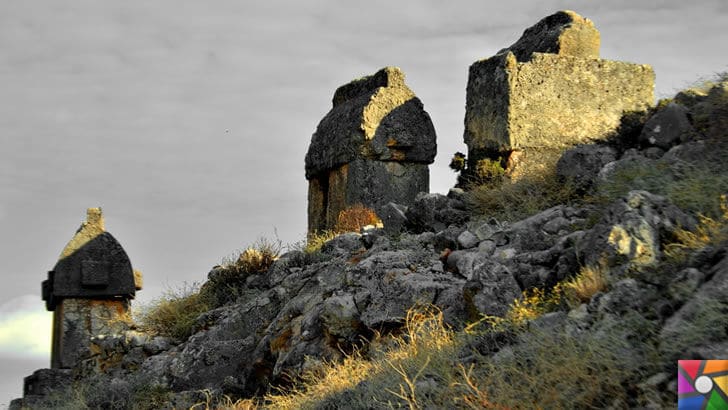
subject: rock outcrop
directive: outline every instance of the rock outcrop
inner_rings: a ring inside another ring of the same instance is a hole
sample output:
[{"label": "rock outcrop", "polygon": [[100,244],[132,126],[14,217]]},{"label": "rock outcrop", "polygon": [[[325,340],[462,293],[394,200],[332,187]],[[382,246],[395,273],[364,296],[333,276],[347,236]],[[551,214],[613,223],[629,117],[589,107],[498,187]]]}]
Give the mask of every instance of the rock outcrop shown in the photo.
[{"label": "rock outcrop", "polygon": [[508,172],[514,177],[524,173],[528,167],[541,162],[544,151],[558,151],[577,144],[607,139],[618,127],[624,114],[634,111],[646,111],[653,103],[654,74],[649,66],[599,59],[599,34],[592,22],[570,11],[562,11],[546,18],[527,30],[517,42],[490,58],[475,62],[470,68],[467,90],[464,140],[468,148],[468,168],[476,169],[478,160],[502,158],[509,161]]},{"label": "rock outcrop", "polygon": [[308,207],[308,232],[322,231],[333,228],[341,211],[354,205],[363,205],[377,212],[390,201],[408,206],[418,193],[429,191],[429,175],[428,164],[433,162],[436,152],[436,139],[434,127],[421,102],[404,82],[404,73],[396,67],[386,67],[373,75],[356,80],[337,89],[333,98],[333,108],[321,121],[313,135],[305,161],[306,177],[309,182]]}]

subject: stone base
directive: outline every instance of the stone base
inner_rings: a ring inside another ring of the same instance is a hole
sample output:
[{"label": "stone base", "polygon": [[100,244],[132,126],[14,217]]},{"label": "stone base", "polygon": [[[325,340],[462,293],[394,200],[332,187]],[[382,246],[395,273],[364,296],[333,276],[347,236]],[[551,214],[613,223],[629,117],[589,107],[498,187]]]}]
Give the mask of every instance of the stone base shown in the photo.
[{"label": "stone base", "polygon": [[360,204],[377,212],[387,203],[392,202],[406,206],[412,203],[419,192],[429,192],[429,170],[426,164],[356,159],[350,163],[342,166],[323,176],[309,180],[309,232],[328,230],[333,228],[341,211],[356,204]]},{"label": "stone base", "polygon": [[117,334],[128,329],[131,321],[130,314],[130,302],[126,299],[94,300],[87,299],[64,299],[54,310],[53,335],[51,358],[51,368],[56,369],[69,369],[91,354],[90,349],[91,338],[98,335],[106,335]]}]

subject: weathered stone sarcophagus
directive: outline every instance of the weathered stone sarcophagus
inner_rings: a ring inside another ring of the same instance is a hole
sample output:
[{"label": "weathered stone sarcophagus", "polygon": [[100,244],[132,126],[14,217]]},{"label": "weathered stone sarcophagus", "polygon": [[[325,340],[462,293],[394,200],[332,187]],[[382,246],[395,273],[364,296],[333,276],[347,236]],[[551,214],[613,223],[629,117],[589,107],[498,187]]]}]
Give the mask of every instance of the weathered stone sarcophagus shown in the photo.
[{"label": "weathered stone sarcophagus", "polygon": [[135,272],[125,251],[113,236],[105,231],[103,217],[100,208],[90,208],[87,212],[87,219],[65,248],[53,270],[49,271],[47,280],[42,283],[42,295],[47,309],[54,312],[52,338],[51,369],[64,369],[73,367],[79,359],[88,355],[91,338],[102,334],[112,334],[125,330],[130,322],[130,300],[134,298],[136,290],[141,290],[141,273]]},{"label": "weathered stone sarcophagus", "polygon": [[373,75],[356,80],[337,89],[333,98],[333,108],[320,122],[313,136],[305,161],[306,177],[309,182],[308,207],[308,231],[313,232],[332,229],[340,212],[350,206],[361,204],[376,211],[389,202],[407,205],[413,201],[418,192],[429,192],[429,175],[428,164],[432,163],[436,154],[436,138],[433,124],[422,103],[404,83],[404,74],[397,67],[386,67]]},{"label": "weathered stone sarcophagus", "polygon": [[539,162],[546,154],[576,145],[605,139],[613,134],[625,114],[647,110],[653,104],[654,74],[650,66],[600,59],[600,35],[592,22],[571,11],[561,11],[545,18],[524,32],[517,42],[492,57],[472,63],[467,88],[464,140],[468,148],[468,168],[475,169],[479,160],[502,158],[510,162],[510,172],[517,171],[515,165]]}]

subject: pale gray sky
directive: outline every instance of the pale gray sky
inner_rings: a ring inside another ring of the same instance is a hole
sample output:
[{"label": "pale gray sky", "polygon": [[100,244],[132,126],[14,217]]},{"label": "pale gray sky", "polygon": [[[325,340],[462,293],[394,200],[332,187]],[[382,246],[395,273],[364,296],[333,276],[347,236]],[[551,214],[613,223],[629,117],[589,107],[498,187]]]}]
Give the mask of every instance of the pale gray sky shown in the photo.
[{"label": "pale gray sky", "polygon": [[203,281],[210,268],[232,252],[275,232],[287,244],[303,239],[306,227],[306,188],[302,162],[313,130],[330,108],[332,94],[339,85],[388,65],[400,66],[433,119],[438,134],[438,157],[431,169],[431,191],[446,192],[455,180],[447,165],[452,152],[465,150],[462,139],[466,81],[469,64],[513,43],[529,25],[560,9],[572,9],[595,22],[602,35],[602,57],[654,65],[657,76],[656,95],[666,96],[696,80],[728,69],[726,58],[728,4],[724,1],[507,1],[381,1],[356,2],[336,0],[246,2],[235,0],[204,2],[173,0],[111,2],[94,0],[38,1],[0,1],[0,261],[4,286],[0,286],[0,405],[21,393],[22,377],[49,360],[41,342],[48,339],[48,317],[40,297],[40,283],[84,218],[86,207],[103,206],[107,229],[125,246],[135,268],[144,271],[146,288],[138,294],[143,302],[157,297],[167,287]]}]

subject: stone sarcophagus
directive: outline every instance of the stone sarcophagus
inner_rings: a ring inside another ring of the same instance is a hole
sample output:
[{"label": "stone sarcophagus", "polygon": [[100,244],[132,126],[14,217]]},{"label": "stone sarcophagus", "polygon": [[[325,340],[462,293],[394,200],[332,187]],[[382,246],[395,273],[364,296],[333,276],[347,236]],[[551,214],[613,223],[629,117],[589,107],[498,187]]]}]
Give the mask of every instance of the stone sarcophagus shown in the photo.
[{"label": "stone sarcophagus", "polygon": [[651,66],[599,59],[600,35],[592,22],[571,11],[562,11],[545,18],[524,32],[517,42],[492,57],[473,63],[470,68],[467,89],[464,140],[468,148],[468,167],[474,169],[480,159],[508,159],[511,164],[517,163],[519,158],[524,161],[537,161],[544,151],[557,151],[577,144],[606,139],[615,132],[625,114],[647,110],[654,102],[654,74]]},{"label": "stone sarcophagus", "polygon": [[141,273],[133,270],[127,254],[115,238],[105,230],[103,217],[100,208],[90,208],[87,212],[87,219],[65,248],[55,266],[48,274],[48,279],[42,282],[42,296],[48,310],[54,312],[52,338],[51,369],[70,369],[81,359],[88,355],[91,338],[99,335],[117,333],[128,328],[130,321],[130,300],[134,298],[136,291],[141,289]]},{"label": "stone sarcophagus", "polygon": [[334,226],[341,211],[354,205],[360,204],[376,211],[389,202],[407,205],[413,201],[418,192],[429,192],[429,174],[428,165],[433,162],[436,152],[436,137],[433,124],[422,103],[404,83],[404,75],[400,69],[393,67],[386,67],[373,75],[356,80],[337,89],[333,98],[333,108],[320,122],[314,134],[305,159],[306,178],[309,182],[308,205],[308,233],[330,229]]}]

